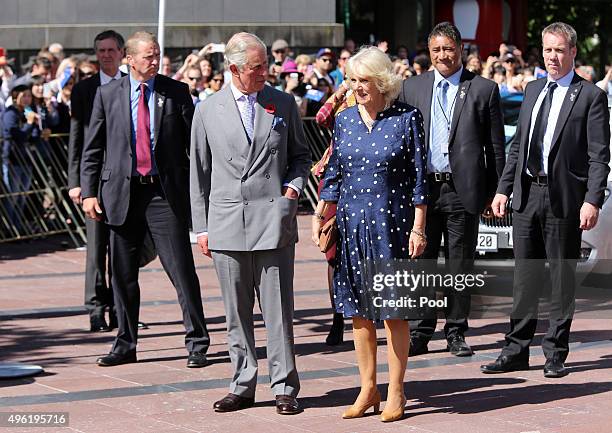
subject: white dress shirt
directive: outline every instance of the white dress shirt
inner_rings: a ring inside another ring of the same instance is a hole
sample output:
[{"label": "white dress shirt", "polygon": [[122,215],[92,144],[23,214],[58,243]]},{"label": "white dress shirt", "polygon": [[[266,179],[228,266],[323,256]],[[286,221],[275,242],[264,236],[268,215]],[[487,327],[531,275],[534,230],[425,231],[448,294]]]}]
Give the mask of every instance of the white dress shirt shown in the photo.
[{"label": "white dress shirt", "polygon": [[[574,71],[572,70],[567,74],[558,80],[554,80],[549,76],[546,84],[540,93],[532,110],[528,146],[530,146],[532,136],[539,110],[548,91],[549,83],[554,82],[558,85],[554,91],[545,134],[543,140],[543,172],[537,174],[542,175],[548,175],[548,155],[549,157],[554,132],[562,105],[569,87],[574,77]],[[528,174],[533,175],[528,169]]]},{"label": "white dress shirt", "polygon": [[112,77],[106,74],[101,70],[100,71],[100,79],[101,85],[103,85],[107,84],[114,79],[120,79],[122,76],[121,71],[117,70],[117,73]]}]

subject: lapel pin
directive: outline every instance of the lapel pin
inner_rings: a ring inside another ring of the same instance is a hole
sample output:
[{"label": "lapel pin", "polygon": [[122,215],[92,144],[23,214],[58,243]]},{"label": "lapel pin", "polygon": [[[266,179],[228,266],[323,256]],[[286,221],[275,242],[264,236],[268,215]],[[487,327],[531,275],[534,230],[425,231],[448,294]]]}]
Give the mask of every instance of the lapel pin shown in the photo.
[{"label": "lapel pin", "polygon": [[574,90],[574,92],[570,94],[570,102],[574,102],[574,101],[576,97],[576,93]]},{"label": "lapel pin", "polygon": [[162,107],[164,102],[162,98],[160,97],[159,96],[157,103],[159,108],[161,108]]},{"label": "lapel pin", "polygon": [[460,98],[462,99],[464,98],[466,93],[465,94],[465,89],[462,88],[460,94]]}]

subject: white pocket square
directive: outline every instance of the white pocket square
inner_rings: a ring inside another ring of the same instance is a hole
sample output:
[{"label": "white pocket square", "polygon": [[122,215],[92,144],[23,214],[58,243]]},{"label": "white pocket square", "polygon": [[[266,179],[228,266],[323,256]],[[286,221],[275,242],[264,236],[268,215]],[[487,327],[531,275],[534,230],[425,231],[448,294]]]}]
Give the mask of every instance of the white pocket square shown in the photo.
[{"label": "white pocket square", "polygon": [[285,127],[287,126],[285,122],[283,117],[277,116],[275,116],[272,123],[272,128],[276,128],[278,124],[279,125],[283,127]]}]

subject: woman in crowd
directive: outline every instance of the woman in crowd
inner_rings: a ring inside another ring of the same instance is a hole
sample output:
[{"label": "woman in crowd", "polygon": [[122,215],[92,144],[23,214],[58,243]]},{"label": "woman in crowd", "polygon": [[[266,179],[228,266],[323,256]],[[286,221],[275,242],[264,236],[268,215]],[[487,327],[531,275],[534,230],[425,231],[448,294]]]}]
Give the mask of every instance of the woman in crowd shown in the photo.
[{"label": "woman in crowd", "polygon": [[224,76],[223,71],[214,71],[210,80],[209,86],[202,91],[199,95],[200,101],[203,101],[209,97],[213,94],[219,91],[223,87],[224,83]]},{"label": "woman in crowd", "polygon": [[[38,140],[40,135],[39,122],[39,116],[30,107],[32,103],[32,95],[30,87],[26,85],[17,85],[11,91],[12,105],[6,108],[2,115],[2,122],[3,127],[2,134],[3,138],[2,153],[2,176],[5,186],[10,193],[22,193],[29,190],[32,179],[32,164],[27,147]],[[22,195],[8,198],[7,197],[5,205],[10,220],[14,229],[18,232],[22,232],[25,219],[23,213],[25,199]]]},{"label": "woman in crowd", "polygon": [[[336,215],[339,233],[334,280],[334,299],[337,312],[352,318],[355,348],[360,374],[361,390],[354,404],[343,413],[343,418],[361,417],[370,406],[377,412],[382,398],[376,384],[376,358],[377,346],[375,321],[384,317],[388,348],[389,380],[386,406],[381,416],[382,421],[394,421],[402,418],[405,404],[403,384],[409,349],[409,326],[406,320],[391,317],[394,311],[384,310],[379,315],[369,302],[367,291],[368,280],[358,271],[367,263],[413,258],[421,254],[426,244],[424,235],[427,191],[425,180],[426,172],[426,158],[422,115],[416,108],[396,101],[401,85],[401,78],[393,73],[393,65],[386,54],[374,47],[366,47],[348,61],[346,70],[357,104],[337,115],[333,138],[333,148],[314,218],[321,221],[329,204],[337,204]],[[313,241],[318,244],[321,224],[313,224]]]}]

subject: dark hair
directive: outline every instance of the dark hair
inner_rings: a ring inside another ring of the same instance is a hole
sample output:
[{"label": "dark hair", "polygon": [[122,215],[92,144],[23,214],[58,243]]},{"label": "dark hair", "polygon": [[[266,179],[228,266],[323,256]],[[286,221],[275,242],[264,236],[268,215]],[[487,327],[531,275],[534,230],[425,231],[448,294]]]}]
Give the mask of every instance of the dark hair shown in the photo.
[{"label": "dark hair", "polygon": [[456,26],[449,22],[441,22],[434,27],[430,33],[428,37],[428,45],[432,38],[440,36],[446,37],[454,41],[458,47],[461,45],[462,39],[460,32]]},{"label": "dark hair", "polygon": [[413,61],[413,64],[418,64],[424,71],[428,70],[431,65],[431,64],[430,60],[428,56],[424,54],[420,54],[415,57]]},{"label": "dark hair", "polygon": [[11,96],[13,100],[14,101],[15,101],[19,94],[24,92],[27,91],[31,91],[31,87],[27,85],[23,84],[15,86],[11,90]]},{"label": "dark hair", "polygon": [[52,65],[50,60],[46,57],[41,56],[37,56],[33,61],[31,70],[35,66],[41,66],[48,70],[51,69]]},{"label": "dark hair", "polygon": [[493,73],[496,74],[506,74],[506,70],[505,67],[501,66],[495,66],[493,69]]},{"label": "dark hair", "polygon": [[97,48],[97,42],[107,39],[114,39],[116,43],[119,50],[123,50],[125,43],[124,39],[121,34],[113,30],[107,30],[100,33],[95,37],[94,42],[94,52]]}]

